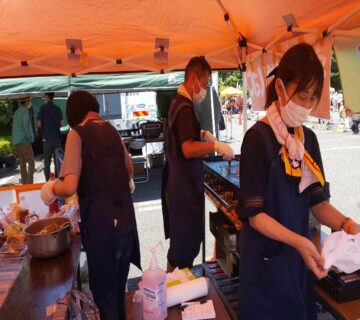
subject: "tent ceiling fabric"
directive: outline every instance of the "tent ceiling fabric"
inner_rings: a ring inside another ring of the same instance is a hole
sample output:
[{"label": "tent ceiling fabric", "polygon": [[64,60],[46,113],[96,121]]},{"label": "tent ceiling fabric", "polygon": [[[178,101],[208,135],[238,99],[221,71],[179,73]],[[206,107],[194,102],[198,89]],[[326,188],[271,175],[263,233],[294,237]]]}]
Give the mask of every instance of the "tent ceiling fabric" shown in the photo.
[{"label": "tent ceiling fabric", "polygon": [[[76,74],[110,72],[168,71],[184,69],[189,58],[195,55],[205,55],[214,69],[235,69],[240,64],[235,50],[239,32],[248,40],[248,53],[266,46],[274,39],[286,31],[286,26],[282,17],[292,12],[300,28],[310,28],[325,29],[350,12],[360,6],[360,0],[301,0],[271,0],[202,0],[190,1],[178,0],[118,1],[112,0],[64,1],[32,0],[0,1],[0,77],[7,77],[61,74]],[[169,38],[168,60],[164,61],[154,59],[155,45],[155,38]],[[65,43],[65,39],[81,39],[83,50],[77,60],[69,60]],[[360,12],[339,27],[344,31],[360,26]],[[224,12],[229,14],[231,23],[225,23]],[[291,37],[291,32],[283,38]]]}]

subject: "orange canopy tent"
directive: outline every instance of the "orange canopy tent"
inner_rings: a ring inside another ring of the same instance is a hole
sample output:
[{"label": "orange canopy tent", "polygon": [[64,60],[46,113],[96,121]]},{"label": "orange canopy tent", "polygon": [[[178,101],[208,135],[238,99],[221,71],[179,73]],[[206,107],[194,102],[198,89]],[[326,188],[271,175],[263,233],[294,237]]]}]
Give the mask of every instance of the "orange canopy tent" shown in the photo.
[{"label": "orange canopy tent", "polygon": [[[237,69],[241,67],[243,71],[255,60],[270,53],[274,56],[280,56],[287,40],[302,35],[310,35],[320,38],[353,37],[360,38],[360,5],[360,0],[271,0],[198,0],[194,1],[172,0],[145,0],[139,1],[119,0],[91,0],[67,1],[25,0],[9,1],[0,1],[0,78],[46,75],[68,75],[77,76],[90,73],[115,73],[148,71],[159,72],[169,72],[175,70],[183,70],[191,57],[197,55],[205,55],[213,69]],[[257,90],[248,83],[254,107],[253,92]],[[321,115],[327,118],[328,111]],[[262,107],[260,100],[257,105]],[[328,109],[328,103],[323,104]]]},{"label": "orange canopy tent", "polygon": [[[338,27],[345,33],[354,28],[360,26],[360,0],[304,0],[300,1],[276,0],[272,1],[262,0],[198,0],[194,1],[172,0],[131,1],[127,0],[50,1],[45,0],[0,1],[0,77],[10,77],[59,74],[78,75],[86,73],[151,71],[162,72],[184,69],[189,58],[195,55],[205,55],[214,69],[237,69],[244,60],[243,54],[270,49],[272,44],[293,37],[298,32],[321,32],[327,28],[334,34],[339,31],[336,24],[348,15],[352,14]],[[294,18],[292,31],[287,32],[288,24],[284,21],[292,14]],[[246,45],[245,50],[241,51],[241,45]]]}]

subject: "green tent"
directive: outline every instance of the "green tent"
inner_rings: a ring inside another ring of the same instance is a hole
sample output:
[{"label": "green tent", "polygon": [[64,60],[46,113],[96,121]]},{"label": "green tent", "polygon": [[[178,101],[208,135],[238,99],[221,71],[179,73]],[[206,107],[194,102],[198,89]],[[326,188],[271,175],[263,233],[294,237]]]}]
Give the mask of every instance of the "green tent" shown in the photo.
[{"label": "green tent", "polygon": [[[27,93],[31,95],[34,108],[38,112],[41,106],[44,102],[41,98],[44,92],[55,92],[55,97],[54,101],[62,110],[65,121],[66,98],[71,91],[80,90],[86,90],[94,94],[101,94],[137,91],[157,91],[157,97],[158,115],[162,117],[166,116],[167,109],[173,96],[175,96],[177,87],[184,82],[184,72],[176,72],[163,74],[147,72],[149,73],[100,74],[81,75],[77,77],[63,76],[41,77],[29,77],[0,79],[0,99],[4,98],[17,99],[20,93]],[[207,97],[201,105],[196,107],[196,111],[203,128],[216,133],[218,120],[220,115],[220,104],[215,91],[212,87],[209,87]],[[204,108],[205,105],[211,105],[211,108]]]},{"label": "green tent", "polygon": [[184,81],[184,72],[177,72],[173,73],[162,74],[154,73],[139,73],[82,75],[77,77],[61,76],[44,77],[14,78],[0,79],[0,97],[15,98],[22,93],[30,93],[33,97],[42,96],[44,92],[51,91],[57,93],[56,95],[67,95],[69,92],[77,90],[87,90],[94,93],[119,92],[138,91],[156,91],[175,88]]}]

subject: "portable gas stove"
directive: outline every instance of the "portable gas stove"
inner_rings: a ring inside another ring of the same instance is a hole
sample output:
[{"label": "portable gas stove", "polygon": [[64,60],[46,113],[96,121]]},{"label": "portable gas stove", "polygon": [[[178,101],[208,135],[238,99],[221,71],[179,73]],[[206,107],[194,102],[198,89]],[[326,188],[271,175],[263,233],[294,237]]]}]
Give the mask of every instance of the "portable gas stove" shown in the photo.
[{"label": "portable gas stove", "polygon": [[319,281],[319,285],[331,296],[338,302],[345,302],[353,300],[360,298],[360,270],[349,274],[347,274],[340,272],[333,268],[329,271],[327,276]]},{"label": "portable gas stove", "polygon": [[230,277],[237,273],[238,259],[238,252],[237,247],[239,231],[242,225],[234,210],[238,203],[238,196],[240,184],[239,174],[240,170],[239,161],[240,156],[238,154],[232,162],[225,161],[219,156],[205,158],[203,162],[204,166],[204,180],[205,194],[209,199],[217,208],[217,212],[210,212],[210,230],[216,239],[216,257],[220,265],[223,269],[226,275]]}]

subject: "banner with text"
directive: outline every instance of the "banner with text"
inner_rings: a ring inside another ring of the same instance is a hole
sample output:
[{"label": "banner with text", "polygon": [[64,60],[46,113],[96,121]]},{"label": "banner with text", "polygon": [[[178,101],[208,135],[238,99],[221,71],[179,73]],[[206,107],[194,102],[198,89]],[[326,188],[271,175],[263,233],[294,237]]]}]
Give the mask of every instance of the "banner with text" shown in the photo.
[{"label": "banner with text", "polygon": [[[360,102],[359,83],[358,83],[360,71],[360,38],[352,37],[343,37],[337,36],[334,41],[334,47],[339,69],[340,75],[344,98],[344,102],[346,106],[350,108],[353,112],[358,113],[360,112]],[[360,31],[359,27],[356,31]]]},{"label": "banner with text", "polygon": [[246,75],[252,106],[255,111],[260,111],[264,110],[266,95],[266,88],[273,78],[273,77],[265,78],[278,64],[282,56],[286,51],[289,48],[298,43],[305,42],[311,44],[314,48],[324,68],[324,86],[321,99],[317,107],[313,110],[312,115],[321,118],[330,119],[330,99],[329,95],[331,66],[331,58],[333,39],[332,37],[320,38],[317,35],[311,34],[302,35],[283,42],[273,47],[267,52],[260,54],[256,52],[247,56],[247,70]]}]

